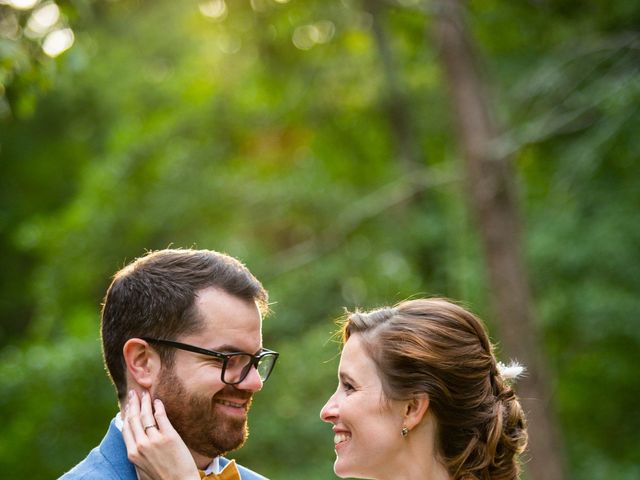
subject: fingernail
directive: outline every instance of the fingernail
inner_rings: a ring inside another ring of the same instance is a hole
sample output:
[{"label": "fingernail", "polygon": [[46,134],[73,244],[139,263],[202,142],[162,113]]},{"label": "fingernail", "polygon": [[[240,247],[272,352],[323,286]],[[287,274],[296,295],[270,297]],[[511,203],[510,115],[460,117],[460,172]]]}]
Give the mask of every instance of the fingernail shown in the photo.
[{"label": "fingernail", "polygon": [[132,399],[134,395],[134,391],[132,390],[130,390],[128,394],[128,398],[131,399]]},{"label": "fingernail", "polygon": [[144,399],[147,395],[147,391],[145,390],[144,391],[143,389],[142,396]]}]

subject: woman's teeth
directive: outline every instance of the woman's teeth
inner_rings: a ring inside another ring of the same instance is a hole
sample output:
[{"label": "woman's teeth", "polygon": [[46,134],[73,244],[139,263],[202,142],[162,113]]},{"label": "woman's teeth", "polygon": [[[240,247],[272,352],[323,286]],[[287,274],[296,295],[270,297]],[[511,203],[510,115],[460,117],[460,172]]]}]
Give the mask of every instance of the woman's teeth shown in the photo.
[{"label": "woman's teeth", "polygon": [[350,439],[352,435],[345,433],[336,433],[334,436],[334,444],[338,444],[346,441]]}]

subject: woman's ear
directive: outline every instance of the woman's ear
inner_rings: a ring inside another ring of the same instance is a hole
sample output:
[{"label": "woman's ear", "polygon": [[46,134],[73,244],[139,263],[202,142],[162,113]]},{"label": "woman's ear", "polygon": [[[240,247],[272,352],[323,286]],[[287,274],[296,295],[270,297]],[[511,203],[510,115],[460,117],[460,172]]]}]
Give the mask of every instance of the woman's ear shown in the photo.
[{"label": "woman's ear", "polygon": [[429,407],[429,399],[427,394],[415,394],[414,397],[406,403],[405,409],[403,426],[407,427],[410,430],[417,426],[422,421]]},{"label": "woman's ear", "polygon": [[[125,363],[129,377],[141,387],[149,389],[155,384],[161,370],[161,361],[158,353],[151,348],[147,342],[139,338],[131,338],[123,345],[123,354]],[[129,388],[133,387],[130,384]]]}]

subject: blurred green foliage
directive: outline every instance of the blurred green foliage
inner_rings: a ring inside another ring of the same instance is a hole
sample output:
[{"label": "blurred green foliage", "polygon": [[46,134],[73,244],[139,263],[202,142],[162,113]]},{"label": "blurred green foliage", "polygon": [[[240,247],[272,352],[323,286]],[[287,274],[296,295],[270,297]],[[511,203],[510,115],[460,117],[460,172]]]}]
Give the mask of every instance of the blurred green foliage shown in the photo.
[{"label": "blurred green foliage", "polygon": [[[0,128],[0,245],[4,251],[0,280],[0,403],[4,420],[0,436],[0,463],[7,478],[52,479],[75,464],[100,440],[117,404],[101,364],[98,337],[98,307],[113,272],[146,250],[171,246],[213,248],[240,257],[270,290],[273,314],[265,320],[265,344],[282,352],[276,373],[253,405],[250,442],[236,455],[240,461],[274,479],[333,479],[331,430],[317,418],[321,407],[334,388],[338,347],[328,339],[343,309],[392,303],[414,295],[444,295],[463,300],[491,324],[481,253],[464,202],[465,187],[436,50],[428,36],[435,1],[386,1],[380,21],[387,35],[402,93],[409,99],[413,135],[420,152],[420,168],[409,171],[399,160],[389,112],[389,85],[372,31],[373,16],[358,1],[121,1],[60,3],[76,34],[74,46],[54,61],[33,53],[38,42],[1,37],[3,112]],[[554,389],[572,480],[638,479],[640,415],[634,405],[640,393],[638,354],[640,350],[640,146],[639,5],[625,1],[487,2],[470,2],[468,13],[492,90],[493,105],[506,130],[496,147],[514,155],[520,189],[525,245],[539,322],[555,381]]]}]

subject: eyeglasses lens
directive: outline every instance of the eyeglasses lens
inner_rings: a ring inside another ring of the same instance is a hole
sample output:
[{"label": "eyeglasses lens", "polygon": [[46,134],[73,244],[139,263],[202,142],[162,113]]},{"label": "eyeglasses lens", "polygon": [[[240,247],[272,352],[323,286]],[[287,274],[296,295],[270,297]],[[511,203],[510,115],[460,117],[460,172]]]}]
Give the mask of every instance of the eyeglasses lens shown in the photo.
[{"label": "eyeglasses lens", "polygon": [[[236,384],[242,382],[249,372],[253,364],[254,358],[253,356],[244,354],[238,354],[229,356],[224,374],[224,381],[229,384]],[[268,354],[259,358],[257,364],[257,371],[262,381],[266,380],[271,372],[272,369],[275,362],[275,356]]]},{"label": "eyeglasses lens", "polygon": [[251,367],[252,357],[248,355],[239,354],[228,357],[226,368],[224,375],[224,382],[231,384],[240,383],[247,374]]},{"label": "eyeglasses lens", "polygon": [[276,356],[272,355],[266,355],[261,358],[258,363],[257,370],[262,381],[266,381],[270,374],[273,368],[275,361]]}]

